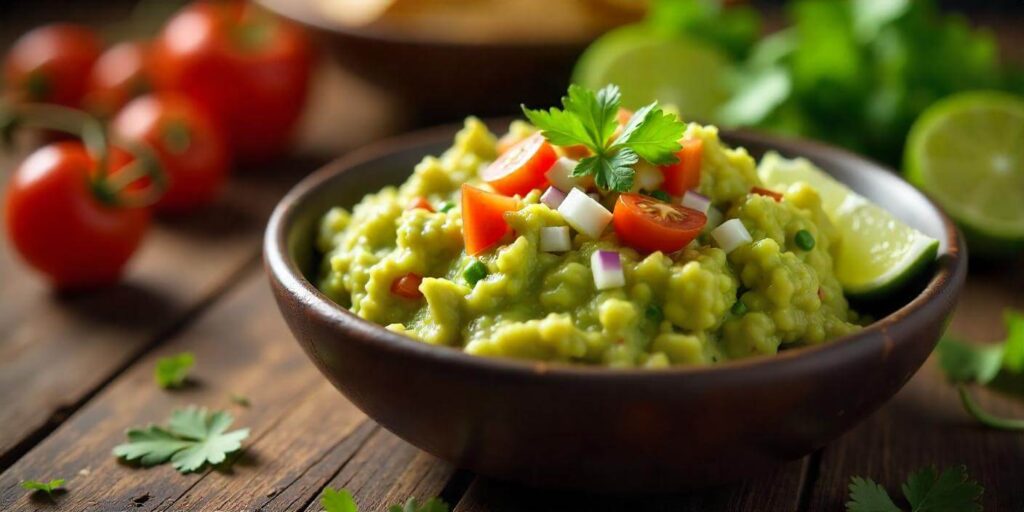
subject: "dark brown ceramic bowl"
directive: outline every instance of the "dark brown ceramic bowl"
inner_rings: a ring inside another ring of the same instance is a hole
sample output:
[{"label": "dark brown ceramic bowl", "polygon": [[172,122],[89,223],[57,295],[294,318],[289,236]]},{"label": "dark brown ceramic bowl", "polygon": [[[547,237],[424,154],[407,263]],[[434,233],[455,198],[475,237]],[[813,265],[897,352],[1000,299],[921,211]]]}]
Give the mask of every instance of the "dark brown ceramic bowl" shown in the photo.
[{"label": "dark brown ceramic bowl", "polygon": [[423,155],[438,154],[450,145],[454,129],[450,126],[385,142],[338,160],[302,181],[280,202],[268,225],[265,241],[265,262],[277,302],[295,337],[326,377],[366,414],[408,442],[457,465],[489,476],[539,485],[603,491],[647,491],[689,488],[743,478],[805,455],[838,437],[890,399],[923,364],[941,333],[966,276],[966,253],[959,233],[947,216],[921,193],[881,166],[849,153],[817,143],[777,138],[750,132],[723,132],[728,143],[747,147],[755,156],[773,148],[788,156],[804,156],[906,222],[941,241],[940,255],[931,273],[904,302],[858,333],[818,346],[785,351],[779,354],[705,367],[681,367],[663,370],[623,370],[476,357],[452,348],[432,346],[399,335],[356,317],[321,294],[309,280],[317,267],[312,247],[317,221],[330,206],[351,206],[367,193],[404,180]]}]

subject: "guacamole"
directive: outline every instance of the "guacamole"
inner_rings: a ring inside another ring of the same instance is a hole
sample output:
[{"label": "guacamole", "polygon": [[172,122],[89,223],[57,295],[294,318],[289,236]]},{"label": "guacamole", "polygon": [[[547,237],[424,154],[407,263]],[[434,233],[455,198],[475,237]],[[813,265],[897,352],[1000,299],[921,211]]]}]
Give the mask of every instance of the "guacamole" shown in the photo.
[{"label": "guacamole", "polygon": [[[326,295],[358,316],[425,343],[456,347],[475,355],[567,362],[616,367],[658,367],[703,364],[774,353],[788,347],[818,344],[859,329],[857,315],[851,311],[834,274],[833,262],[840,236],[823,211],[817,191],[802,182],[780,191],[761,191],[755,161],[744,148],[730,148],[720,141],[716,127],[688,123],[683,139],[702,143],[696,192],[710,200],[705,228],[680,250],[672,252],[640,250],[621,242],[617,193],[596,194],[584,184],[581,191],[616,214],[614,223],[592,238],[566,219],[563,208],[552,208],[540,188],[510,199],[514,205],[483,228],[505,221],[508,229],[497,244],[469,256],[461,190],[466,183],[490,192],[480,173],[499,156],[499,141],[480,120],[469,118],[449,149],[440,156],[426,156],[405,183],[366,195],[351,211],[337,206],[323,216],[316,243],[323,257],[318,286]],[[622,284],[597,287],[594,251],[618,253]],[[732,225],[750,236],[727,252],[710,229],[734,218]],[[542,250],[550,227],[554,234],[571,233],[568,250]],[[506,137],[521,141],[535,131],[531,125],[517,120]],[[564,157],[568,149],[556,148],[557,156]],[[636,187],[645,184],[638,174]]]}]

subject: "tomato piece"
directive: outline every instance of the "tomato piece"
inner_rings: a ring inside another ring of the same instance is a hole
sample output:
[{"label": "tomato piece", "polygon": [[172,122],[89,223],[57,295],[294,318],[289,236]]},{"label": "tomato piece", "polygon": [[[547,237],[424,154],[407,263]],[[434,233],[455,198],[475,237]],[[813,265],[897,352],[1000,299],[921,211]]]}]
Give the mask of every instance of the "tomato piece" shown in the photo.
[{"label": "tomato piece", "polygon": [[101,43],[94,31],[85,26],[61,23],[41,26],[21,36],[14,44],[8,53],[5,65],[6,87],[16,101],[55,103],[70,107],[78,107],[86,90],[87,78],[94,63],[100,55]]},{"label": "tomato piece", "polygon": [[82,103],[85,109],[102,118],[107,118],[112,116],[133,98],[150,90],[150,81],[146,70],[148,50],[147,44],[136,41],[127,41],[116,44],[101,54],[93,66],[89,78],[88,89]]},{"label": "tomato piece", "polygon": [[157,209],[166,212],[180,213],[189,211],[210,203],[217,198],[225,183],[230,170],[230,156],[226,142],[212,120],[187,99],[172,93],[164,93],[157,95],[146,95],[131,101],[115,118],[111,124],[112,133],[119,141],[142,143],[153,149],[161,163],[168,182],[168,188],[155,205]]},{"label": "tomato piece", "polygon": [[421,209],[427,210],[429,212],[434,212],[435,210],[427,199],[421,196],[417,196],[406,209],[408,210]]},{"label": "tomato piece", "polygon": [[390,289],[392,293],[401,297],[409,299],[419,299],[423,297],[422,293],[419,291],[419,287],[422,282],[423,277],[415,273],[409,273],[396,279],[392,283]]},{"label": "tomato piece", "polygon": [[546,183],[545,173],[550,169],[557,159],[557,155],[554,149],[538,131],[511,147],[481,172],[481,178],[501,193],[508,195],[524,195],[534,189],[542,188]]},{"label": "tomato piece", "polygon": [[[114,206],[100,200],[90,183],[90,178],[97,170],[97,163],[80,142],[67,141],[45,146],[30,154],[13,173],[5,198],[5,213],[8,235],[13,245],[27,263],[49,277],[55,286],[62,288],[78,288],[111,284],[119,278],[122,268],[136,250],[149,224],[150,209]],[[112,151],[109,156],[110,174],[114,175],[131,161],[130,157],[122,151]]]},{"label": "tomato piece", "polygon": [[696,188],[700,185],[701,171],[701,163],[703,151],[703,140],[697,139],[679,141],[683,147],[676,154],[678,162],[660,167],[664,177],[663,188],[673,196],[682,196],[688,190]]},{"label": "tomato piece", "polygon": [[293,23],[273,16],[250,2],[232,1],[221,2],[192,2],[172,17],[152,44],[150,70],[156,89],[183,93],[219,123],[234,153],[242,160],[255,161],[276,155],[286,148],[305,102],[312,61],[311,43],[304,30]]},{"label": "tomato piece", "polygon": [[519,206],[518,201],[511,197],[485,191],[464,183],[461,190],[463,225],[463,235],[467,254],[474,255],[480,254],[498,243],[511,230],[504,218],[504,212],[517,210]]},{"label": "tomato piece", "polygon": [[781,202],[783,199],[783,194],[772,190],[760,187],[751,187],[750,193],[770,197],[777,202]]},{"label": "tomato piece", "polygon": [[613,214],[613,222],[617,236],[624,243],[638,250],[648,252],[659,251],[670,253],[682,249],[696,237],[707,222],[706,216],[701,212],[678,205],[660,201],[654,198],[633,193],[620,194],[616,202]]},{"label": "tomato piece", "polygon": [[624,126],[627,124],[634,113],[632,110],[622,107],[617,110],[616,118],[619,125]]}]

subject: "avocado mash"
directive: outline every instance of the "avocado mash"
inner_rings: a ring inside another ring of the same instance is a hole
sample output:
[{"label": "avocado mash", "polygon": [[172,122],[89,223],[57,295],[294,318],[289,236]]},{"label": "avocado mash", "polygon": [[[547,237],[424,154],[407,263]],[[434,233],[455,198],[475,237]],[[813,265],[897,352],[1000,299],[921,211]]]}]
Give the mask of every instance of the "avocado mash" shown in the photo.
[{"label": "avocado mash", "polygon": [[[700,177],[682,198],[670,190],[670,170],[639,161],[631,194],[598,190],[590,180],[578,179],[573,190],[549,190],[548,184],[566,181],[552,173],[573,157],[572,147],[554,147],[552,156],[523,142],[508,150],[508,142],[529,141],[536,128],[517,120],[500,142],[480,120],[469,117],[450,148],[440,156],[426,156],[405,183],[369,194],[351,209],[333,208],[322,219],[316,244],[323,257],[318,288],[354,314],[426,343],[458,347],[470,354],[621,367],[657,367],[702,364],[774,353],[783,348],[822,343],[858,329],[858,316],[849,308],[832,266],[840,236],[823,211],[819,194],[810,186],[799,182],[785,190],[764,190],[748,151],[723,145],[715,127],[688,123],[683,134],[683,148],[700,147],[694,162]],[[548,178],[541,187],[507,197],[494,191],[509,186],[510,175],[492,170],[501,145],[502,158],[541,163]],[[655,219],[650,236],[634,236],[642,221],[620,214],[621,200],[628,196]],[[488,218],[473,202],[470,220],[463,185],[499,213]],[[691,230],[684,247],[671,253],[649,247]],[[605,207],[597,217],[566,206],[571,200],[588,208]],[[677,231],[657,231],[674,217],[693,222],[670,226]],[[588,236],[596,224],[599,236]],[[491,232],[496,242],[485,245]],[[560,245],[568,232],[568,246]]]}]

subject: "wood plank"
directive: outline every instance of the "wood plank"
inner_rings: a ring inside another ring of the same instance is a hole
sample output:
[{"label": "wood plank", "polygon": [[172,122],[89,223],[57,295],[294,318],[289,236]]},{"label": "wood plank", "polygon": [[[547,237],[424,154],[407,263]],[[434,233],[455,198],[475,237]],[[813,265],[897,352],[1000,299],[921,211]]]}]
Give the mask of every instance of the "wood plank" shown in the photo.
[{"label": "wood plank", "polygon": [[754,510],[797,510],[800,499],[801,486],[807,463],[805,459],[781,467],[771,474],[749,481],[719,487],[679,494],[649,496],[613,495],[591,495],[571,492],[531,489],[518,485],[477,478],[453,512],[506,512],[528,510],[532,512],[554,512],[649,511],[682,512],[731,511],[744,512]]},{"label": "wood plank", "polygon": [[[926,365],[894,399],[866,422],[824,450],[819,475],[812,492],[808,510],[839,510],[848,497],[847,486],[852,475],[870,477],[885,486],[893,496],[901,495],[899,487],[911,471],[933,464],[941,468],[964,464],[972,477],[986,488],[983,500],[985,510],[1024,510],[1024,437],[1019,433],[997,431],[983,428],[964,412],[954,388],[945,382],[934,355]],[[978,341],[1001,340],[1005,334],[1001,316],[1004,308],[1009,307],[1024,310],[1024,261],[1014,265],[973,269],[949,330],[962,337]],[[984,406],[994,413],[1024,419],[1024,401],[1008,399],[984,390],[975,390]]]}]

